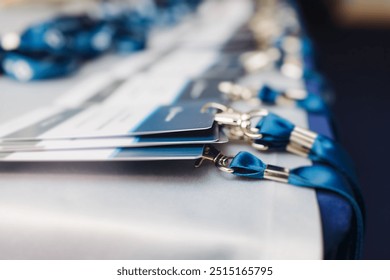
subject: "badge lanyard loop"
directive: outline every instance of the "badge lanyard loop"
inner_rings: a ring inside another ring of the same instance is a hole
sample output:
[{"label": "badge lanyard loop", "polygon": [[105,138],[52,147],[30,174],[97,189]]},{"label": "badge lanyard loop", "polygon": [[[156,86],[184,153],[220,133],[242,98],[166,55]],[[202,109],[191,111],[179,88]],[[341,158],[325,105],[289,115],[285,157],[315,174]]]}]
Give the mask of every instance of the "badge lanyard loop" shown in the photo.
[{"label": "badge lanyard loop", "polygon": [[355,243],[353,253],[350,257],[356,259],[361,258],[364,230],[364,217],[361,208],[354,197],[354,193],[350,190],[349,185],[341,175],[334,169],[328,166],[321,164],[315,164],[312,166],[301,167],[289,170],[279,167],[272,166],[264,164],[261,160],[249,153],[245,152],[241,152],[234,157],[231,162],[229,168],[233,169],[233,174],[239,176],[247,177],[257,179],[267,179],[277,181],[281,181],[296,186],[316,189],[330,191],[342,197],[348,201],[352,207],[354,211],[356,225],[355,232]]},{"label": "badge lanyard loop", "polygon": [[[300,128],[289,121],[277,115],[262,109],[246,113],[242,113],[218,103],[208,103],[203,108],[204,111],[211,110],[215,110],[215,121],[225,129],[227,135],[230,139],[243,140],[247,141],[255,148],[261,151],[287,151],[300,156],[309,158],[316,163],[322,163],[328,165],[341,172],[347,179],[350,183],[354,193],[361,208],[364,209],[364,204],[353,163],[344,149],[337,143],[329,138],[306,129]],[[252,122],[260,118],[255,127]]]},{"label": "badge lanyard loop", "polygon": [[234,175],[254,179],[265,179],[290,184],[295,186],[328,191],[336,194],[349,202],[354,212],[355,221],[354,232],[354,243],[351,254],[348,258],[357,259],[361,258],[364,232],[364,221],[363,210],[356,201],[354,194],[345,178],[339,174],[336,170],[329,166],[317,163],[311,166],[307,166],[291,169],[266,164],[255,156],[247,152],[240,152],[234,157],[228,157],[223,154],[212,146],[206,146],[204,150],[202,158],[196,162],[195,166],[199,167],[204,160],[211,161],[221,170]]}]

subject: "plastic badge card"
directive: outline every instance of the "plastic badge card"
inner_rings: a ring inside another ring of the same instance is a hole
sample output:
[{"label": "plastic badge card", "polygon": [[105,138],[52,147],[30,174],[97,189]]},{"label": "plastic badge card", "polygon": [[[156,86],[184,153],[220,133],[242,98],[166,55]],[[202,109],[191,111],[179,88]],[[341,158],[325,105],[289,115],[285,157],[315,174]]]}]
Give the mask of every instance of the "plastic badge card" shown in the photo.
[{"label": "plastic badge card", "polygon": [[[154,51],[136,57],[135,69],[124,65],[113,71],[107,71],[92,77],[57,102],[56,106],[45,108],[4,125],[0,126],[0,147],[2,160],[96,160],[119,159],[123,160],[136,159],[144,160],[151,159],[194,159],[200,156],[205,143],[222,143],[227,141],[214,124],[213,116],[200,110],[209,98],[218,99],[215,81],[211,91],[208,83],[196,83],[195,87],[188,87],[191,80],[202,75],[218,63],[220,47],[225,43],[250,14],[250,5],[246,5],[234,22],[229,19],[230,25],[219,20],[212,31],[206,23],[203,29],[196,25],[198,34],[188,33],[196,40],[201,35],[210,40],[201,40],[207,42],[207,47],[194,50],[192,39],[184,36],[181,43],[185,47],[173,48],[168,47],[163,51]],[[226,13],[237,14],[237,8],[244,5],[232,5],[226,1]],[[207,16],[201,21],[215,20],[214,13]],[[190,99],[183,91],[190,88]],[[122,71],[130,68],[135,71]],[[210,78],[219,79],[219,75]],[[134,72],[141,73],[134,76]],[[162,106],[160,104],[174,104]]]},{"label": "plastic badge card", "polygon": [[117,137],[95,138],[62,139],[54,140],[42,140],[6,142],[0,143],[0,153],[37,151],[66,150],[114,148],[126,148],[149,147],[161,146],[184,145],[206,144],[219,143],[225,143],[228,141],[226,137],[223,133],[220,133],[218,126],[215,124],[210,130],[179,133],[168,133],[161,135],[151,135],[136,137]]},{"label": "plastic badge card", "polygon": [[33,162],[70,161],[151,161],[174,160],[194,160],[202,157],[204,145],[181,145],[179,146],[146,147],[142,148],[115,148],[75,150],[38,151],[34,152],[0,152],[0,161],[14,161],[18,162],[23,161]]}]

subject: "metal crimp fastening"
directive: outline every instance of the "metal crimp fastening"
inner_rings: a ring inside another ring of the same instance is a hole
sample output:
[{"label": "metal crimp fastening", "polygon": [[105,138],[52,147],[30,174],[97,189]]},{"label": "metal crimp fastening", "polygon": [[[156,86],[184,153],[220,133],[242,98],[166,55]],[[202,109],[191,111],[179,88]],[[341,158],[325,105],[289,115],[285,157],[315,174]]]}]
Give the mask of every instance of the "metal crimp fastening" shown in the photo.
[{"label": "metal crimp fastening", "polygon": [[318,134],[312,131],[299,127],[296,126],[292,132],[290,136],[289,143],[286,148],[286,150],[290,152],[307,158],[311,150],[318,135]]},{"label": "metal crimp fastening", "polygon": [[288,183],[288,181],[290,173],[289,169],[283,167],[271,165],[267,165],[264,171],[264,179],[275,181],[279,182]]}]

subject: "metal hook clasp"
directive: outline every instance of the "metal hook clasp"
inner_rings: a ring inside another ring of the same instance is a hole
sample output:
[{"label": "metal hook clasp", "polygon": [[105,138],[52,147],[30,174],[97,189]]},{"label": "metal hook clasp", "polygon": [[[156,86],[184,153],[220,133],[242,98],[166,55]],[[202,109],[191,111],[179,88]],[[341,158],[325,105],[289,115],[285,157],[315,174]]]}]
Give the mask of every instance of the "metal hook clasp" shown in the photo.
[{"label": "metal hook clasp", "polygon": [[218,86],[219,91],[223,93],[229,100],[234,101],[238,101],[242,100],[246,101],[255,98],[256,94],[256,90],[237,84],[227,81],[223,81],[225,82],[221,82]]},{"label": "metal hook clasp", "polygon": [[230,139],[239,140],[246,140],[251,141],[262,138],[262,136],[257,128],[253,127],[252,124],[253,119],[261,118],[268,115],[268,111],[264,109],[261,109],[244,113],[238,111],[234,109],[218,103],[211,102],[206,104],[202,107],[202,112],[212,109],[216,110],[215,117],[215,121],[224,128],[227,135]]},{"label": "metal hook clasp", "polygon": [[202,157],[195,162],[195,167],[200,167],[205,160],[213,162],[217,168],[224,172],[229,173],[233,173],[234,171],[233,169],[228,167],[229,163],[232,158],[224,155],[218,150],[213,146],[209,145],[206,145],[203,150]]},{"label": "metal hook clasp", "polygon": [[252,73],[272,67],[275,63],[277,61],[281,58],[281,54],[279,50],[276,48],[271,47],[264,50],[262,50],[247,52],[241,55],[240,58],[241,63],[244,68],[248,73]]}]

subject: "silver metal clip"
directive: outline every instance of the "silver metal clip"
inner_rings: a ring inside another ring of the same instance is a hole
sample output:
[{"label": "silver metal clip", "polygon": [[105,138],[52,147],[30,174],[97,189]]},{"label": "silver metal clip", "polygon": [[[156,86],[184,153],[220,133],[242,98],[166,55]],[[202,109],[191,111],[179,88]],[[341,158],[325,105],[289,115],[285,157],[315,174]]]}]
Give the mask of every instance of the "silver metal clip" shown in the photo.
[{"label": "silver metal clip", "polygon": [[227,135],[229,139],[238,140],[247,140],[251,141],[262,138],[262,135],[260,134],[258,129],[252,126],[252,120],[264,117],[264,116],[268,115],[268,111],[263,109],[252,111],[247,113],[243,113],[233,109],[221,104],[212,102],[206,104],[202,109],[202,111],[212,110],[216,110],[215,117],[215,121],[224,128]]},{"label": "silver metal clip", "polygon": [[240,58],[241,63],[245,69],[248,73],[252,73],[272,67],[278,59],[280,59],[281,55],[280,51],[276,48],[271,47],[264,50],[255,51],[247,52],[241,55]]},{"label": "silver metal clip", "polygon": [[295,88],[297,89],[289,89],[282,92],[280,96],[279,95],[276,101],[276,104],[284,106],[295,106],[297,101],[305,99],[307,96],[307,91],[306,91],[303,89]]},{"label": "silver metal clip", "polygon": [[246,101],[255,98],[256,94],[256,90],[254,89],[230,82],[226,81],[225,82],[221,82],[218,87],[219,91],[221,91],[229,100],[234,101],[238,101],[242,100]]},{"label": "silver metal clip", "polygon": [[204,148],[203,152],[202,157],[195,162],[195,167],[200,167],[205,160],[213,162],[217,168],[224,172],[231,173],[235,172],[234,171],[233,169],[228,167],[229,163],[232,158],[233,157],[228,157],[224,155],[218,150],[213,146],[207,144]]}]

